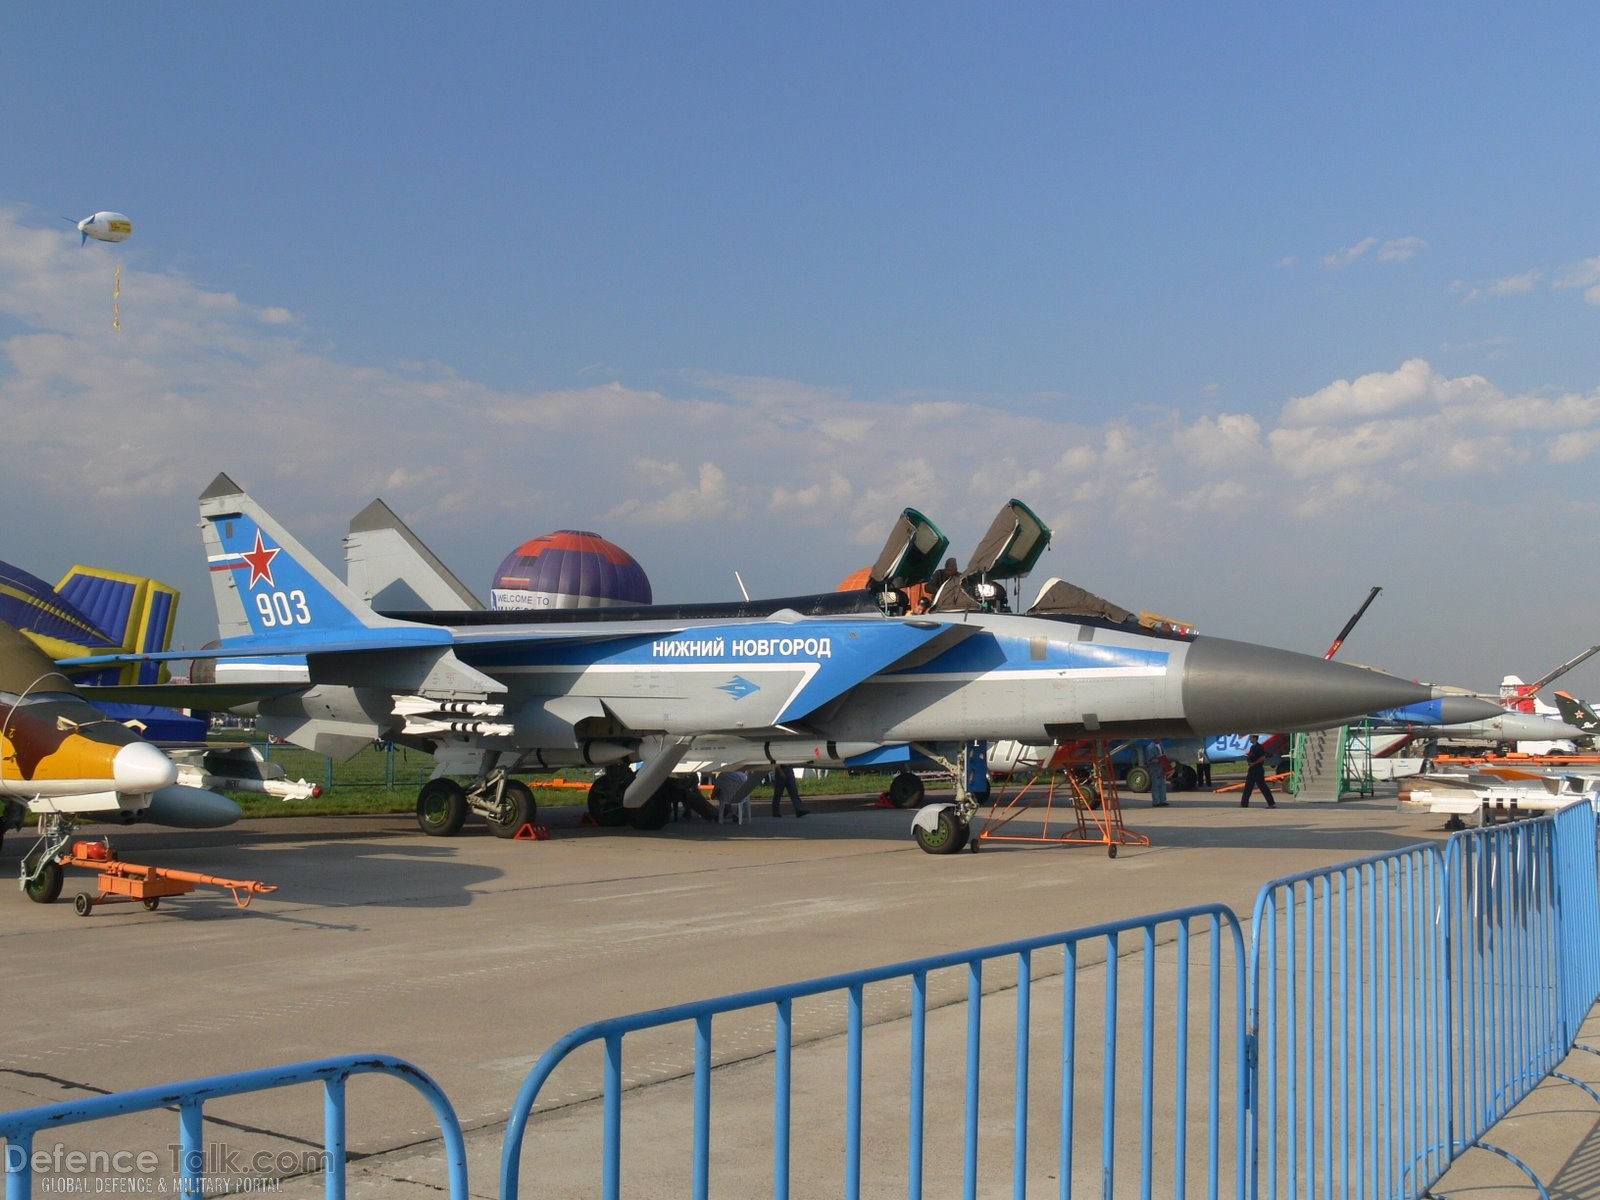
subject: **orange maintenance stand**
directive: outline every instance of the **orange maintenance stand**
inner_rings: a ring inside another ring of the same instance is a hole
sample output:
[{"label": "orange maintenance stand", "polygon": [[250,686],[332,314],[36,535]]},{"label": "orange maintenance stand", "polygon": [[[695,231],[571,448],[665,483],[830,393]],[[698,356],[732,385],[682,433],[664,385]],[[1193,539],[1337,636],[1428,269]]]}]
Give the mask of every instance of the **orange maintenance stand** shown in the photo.
[{"label": "orange maintenance stand", "polygon": [[[1149,846],[1149,836],[1128,829],[1123,821],[1116,772],[1106,743],[1102,740],[1061,746],[1047,764],[1041,762],[1033,776],[1007,799],[997,793],[984,822],[973,837],[973,848],[984,841],[1104,845],[1109,857],[1115,858],[1121,845]],[[1024,811],[1043,809],[1043,829],[1035,834],[1007,833],[1007,825]],[[1052,832],[1058,785],[1063,785],[1070,803],[1071,827]],[[1045,791],[1042,805],[1025,801],[1028,792],[1043,780]]]}]

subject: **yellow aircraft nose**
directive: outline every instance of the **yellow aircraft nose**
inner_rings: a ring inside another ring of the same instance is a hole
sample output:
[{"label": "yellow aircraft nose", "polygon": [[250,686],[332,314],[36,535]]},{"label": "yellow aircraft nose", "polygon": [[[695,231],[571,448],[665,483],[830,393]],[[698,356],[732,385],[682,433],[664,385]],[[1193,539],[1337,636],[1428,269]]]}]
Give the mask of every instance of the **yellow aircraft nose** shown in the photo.
[{"label": "yellow aircraft nose", "polygon": [[118,748],[114,757],[112,774],[116,791],[124,793],[148,793],[174,784],[178,776],[177,766],[156,746],[143,742],[135,742]]}]

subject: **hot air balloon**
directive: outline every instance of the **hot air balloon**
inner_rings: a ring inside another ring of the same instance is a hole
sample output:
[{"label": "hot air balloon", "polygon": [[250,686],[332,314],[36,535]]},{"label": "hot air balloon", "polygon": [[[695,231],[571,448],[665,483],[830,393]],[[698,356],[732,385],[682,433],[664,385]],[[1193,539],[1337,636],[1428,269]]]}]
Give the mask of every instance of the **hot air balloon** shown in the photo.
[{"label": "hot air balloon", "polygon": [[526,541],[508,555],[495,574],[490,597],[492,609],[501,610],[608,607],[652,602],[652,589],[644,570],[630,554],[594,532],[561,530]]},{"label": "hot air balloon", "polygon": [[122,213],[110,211],[99,211],[77,222],[76,227],[81,233],[80,246],[90,238],[105,242],[120,243],[132,235],[132,221]]}]

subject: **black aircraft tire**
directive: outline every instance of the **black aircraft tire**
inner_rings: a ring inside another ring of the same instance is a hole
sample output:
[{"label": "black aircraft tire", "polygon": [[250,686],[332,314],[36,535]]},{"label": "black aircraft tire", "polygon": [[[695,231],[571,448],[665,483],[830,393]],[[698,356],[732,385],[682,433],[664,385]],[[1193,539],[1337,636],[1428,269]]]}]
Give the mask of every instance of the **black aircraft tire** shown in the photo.
[{"label": "black aircraft tire", "polygon": [[25,890],[30,900],[42,904],[52,903],[60,897],[65,873],[59,863],[51,861],[46,863],[38,875],[26,885]]},{"label": "black aircraft tire", "polygon": [[1181,791],[1191,791],[1197,786],[1198,777],[1196,769],[1186,764],[1176,764],[1173,769],[1173,777],[1171,783],[1172,790]]},{"label": "black aircraft tire", "polygon": [[485,818],[490,830],[497,838],[512,838],[525,825],[533,823],[537,817],[537,804],[532,790],[519,780],[506,780],[502,792],[502,815],[500,819]]},{"label": "black aircraft tire", "polygon": [[663,783],[643,805],[636,809],[628,810],[630,824],[634,830],[649,832],[658,831],[665,827],[671,817],[672,805],[679,786],[678,781],[670,779]]},{"label": "black aircraft tire", "polygon": [[931,854],[953,854],[958,852],[968,843],[969,827],[956,816],[954,810],[946,808],[938,813],[936,829],[930,831],[919,825],[914,827],[913,833],[918,846],[925,852]]},{"label": "black aircraft tire", "polygon": [[422,832],[431,836],[448,837],[457,834],[465,821],[468,810],[465,792],[461,785],[450,779],[441,778],[428,781],[420,790],[416,810],[418,823]]},{"label": "black aircraft tire", "polygon": [[1136,766],[1129,769],[1124,785],[1127,791],[1138,793],[1148,792],[1151,787],[1151,779],[1150,772],[1146,767]]},{"label": "black aircraft tire", "polygon": [[923,782],[914,772],[902,771],[895,775],[890,784],[887,793],[890,801],[895,808],[920,807],[924,797],[925,790]]},{"label": "black aircraft tire", "polygon": [[632,774],[631,770],[624,776],[607,771],[593,783],[587,795],[587,808],[590,816],[596,824],[602,827],[620,827],[629,824],[630,815],[623,803],[623,793]]}]

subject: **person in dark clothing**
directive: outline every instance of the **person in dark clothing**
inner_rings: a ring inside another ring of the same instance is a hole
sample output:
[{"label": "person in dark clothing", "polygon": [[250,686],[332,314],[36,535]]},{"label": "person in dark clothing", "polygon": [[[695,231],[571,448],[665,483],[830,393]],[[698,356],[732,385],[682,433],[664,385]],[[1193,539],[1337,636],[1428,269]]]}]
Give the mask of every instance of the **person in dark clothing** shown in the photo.
[{"label": "person in dark clothing", "polygon": [[802,804],[793,767],[787,764],[778,764],[771,773],[773,792],[771,813],[773,817],[781,817],[781,800],[786,791],[789,796],[794,814],[798,818],[808,814]]},{"label": "person in dark clothing", "polygon": [[966,786],[968,792],[980,807],[988,805],[990,801],[990,784],[987,765],[987,742],[981,740],[968,743],[966,751]]},{"label": "person in dark clothing", "polygon": [[1251,734],[1249,740],[1245,758],[1247,766],[1245,786],[1240,803],[1240,807],[1249,807],[1251,790],[1259,788],[1267,807],[1276,808],[1274,796],[1266,780],[1265,768],[1266,750],[1260,745],[1258,735]]}]

